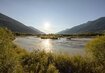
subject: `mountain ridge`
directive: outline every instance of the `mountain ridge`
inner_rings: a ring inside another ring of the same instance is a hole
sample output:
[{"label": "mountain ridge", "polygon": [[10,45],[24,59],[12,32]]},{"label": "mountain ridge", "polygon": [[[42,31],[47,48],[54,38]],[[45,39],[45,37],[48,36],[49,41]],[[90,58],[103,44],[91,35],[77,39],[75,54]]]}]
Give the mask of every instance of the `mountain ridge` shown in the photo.
[{"label": "mountain ridge", "polygon": [[105,17],[102,17],[95,20],[91,21],[89,21],[87,22],[73,27],[69,29],[66,29],[62,31],[58,32],[58,34],[77,34],[90,33],[101,33],[105,31]]},{"label": "mountain ridge", "polygon": [[[1,13],[0,14],[0,27],[5,27],[12,31],[12,32],[19,33],[33,34],[42,34],[42,32],[40,33],[41,32],[36,32],[40,30],[36,29],[38,30],[34,30],[31,28],[16,20],[10,17],[8,17],[8,16]],[[31,25],[31,27],[32,27],[32,26]]]}]

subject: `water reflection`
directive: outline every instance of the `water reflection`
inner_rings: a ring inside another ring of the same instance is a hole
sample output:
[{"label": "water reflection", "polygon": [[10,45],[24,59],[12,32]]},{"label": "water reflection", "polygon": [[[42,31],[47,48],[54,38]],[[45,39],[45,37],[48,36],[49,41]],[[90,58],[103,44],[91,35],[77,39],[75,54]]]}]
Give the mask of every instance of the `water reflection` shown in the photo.
[{"label": "water reflection", "polygon": [[42,41],[42,45],[45,51],[48,52],[52,52],[52,44],[50,39],[46,39]]},{"label": "water reflection", "polygon": [[64,38],[57,40],[47,39],[43,39],[32,37],[17,37],[14,41],[14,43],[20,46],[21,47],[26,49],[30,51],[35,50],[45,50],[47,52],[61,53],[70,54],[81,54],[85,53],[84,45],[90,40],[92,39],[83,38],[85,39],[81,38],[83,39],[78,38],[80,39],[76,39],[76,38],[71,40],[67,40]]}]

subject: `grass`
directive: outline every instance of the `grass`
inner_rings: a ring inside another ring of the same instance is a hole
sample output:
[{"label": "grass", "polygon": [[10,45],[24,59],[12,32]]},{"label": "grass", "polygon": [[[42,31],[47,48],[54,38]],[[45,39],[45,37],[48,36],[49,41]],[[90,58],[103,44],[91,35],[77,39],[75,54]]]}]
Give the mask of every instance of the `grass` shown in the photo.
[{"label": "grass", "polygon": [[0,28],[0,73],[105,73],[105,36],[98,37],[86,45],[87,49],[87,55],[85,57],[79,56],[71,56],[63,55],[59,55],[52,53],[47,53],[43,51],[37,51],[29,52],[25,50],[20,48],[12,43],[12,40],[14,40],[14,37],[10,31],[6,29]]}]

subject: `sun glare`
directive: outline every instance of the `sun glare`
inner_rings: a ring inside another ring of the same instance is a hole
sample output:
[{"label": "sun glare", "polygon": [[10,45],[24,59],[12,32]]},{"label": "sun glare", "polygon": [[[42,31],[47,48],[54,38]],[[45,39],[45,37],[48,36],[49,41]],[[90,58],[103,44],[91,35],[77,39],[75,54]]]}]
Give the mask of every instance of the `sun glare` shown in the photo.
[{"label": "sun glare", "polygon": [[44,22],[44,28],[45,30],[49,30],[50,29],[50,25],[47,21],[45,24]]},{"label": "sun glare", "polygon": [[42,41],[42,46],[43,46],[45,51],[48,52],[52,52],[52,47],[51,40],[49,39],[45,39],[47,40]]}]

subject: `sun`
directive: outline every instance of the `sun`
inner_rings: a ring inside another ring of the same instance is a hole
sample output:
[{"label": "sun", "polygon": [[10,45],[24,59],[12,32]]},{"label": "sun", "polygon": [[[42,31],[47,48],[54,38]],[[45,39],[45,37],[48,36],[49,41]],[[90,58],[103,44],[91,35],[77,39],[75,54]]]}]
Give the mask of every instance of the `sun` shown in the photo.
[{"label": "sun", "polygon": [[50,23],[46,22],[45,24],[44,22],[44,28],[45,30],[49,30],[50,28]]}]

